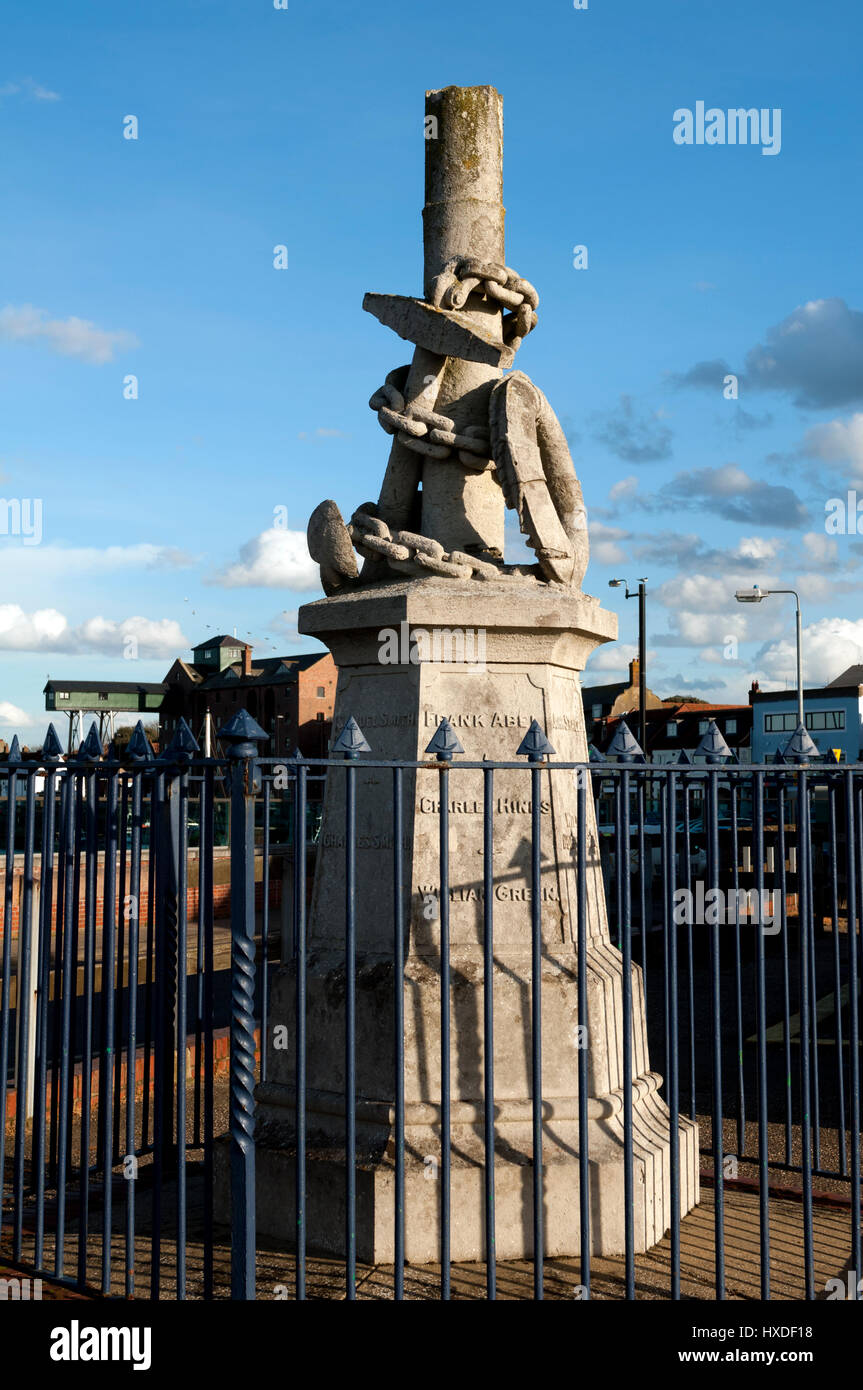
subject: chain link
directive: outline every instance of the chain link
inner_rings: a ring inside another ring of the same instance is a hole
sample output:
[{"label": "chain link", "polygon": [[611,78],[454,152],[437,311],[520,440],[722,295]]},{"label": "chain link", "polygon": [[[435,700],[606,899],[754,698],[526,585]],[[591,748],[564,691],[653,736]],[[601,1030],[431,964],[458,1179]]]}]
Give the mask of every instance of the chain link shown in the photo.
[{"label": "chain link", "polygon": [[433,575],[448,578],[492,580],[500,578],[503,570],[497,565],[460,551],[445,552],[441,543],[419,534],[397,529],[390,529],[384,521],[368,512],[359,510],[351,517],[348,530],[353,545],[365,557],[373,559],[384,558],[391,569],[417,576]]}]

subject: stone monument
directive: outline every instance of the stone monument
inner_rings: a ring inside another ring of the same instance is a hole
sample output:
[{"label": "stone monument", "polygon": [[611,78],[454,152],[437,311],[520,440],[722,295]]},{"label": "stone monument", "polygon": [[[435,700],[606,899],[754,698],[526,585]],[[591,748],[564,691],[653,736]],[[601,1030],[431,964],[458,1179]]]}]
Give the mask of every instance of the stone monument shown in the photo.
[{"label": "stone monument", "polygon": [[[580,588],[589,556],[583,498],[562,429],[542,392],[511,363],[537,322],[537,291],[505,264],[501,97],[488,86],[426,93],[423,298],[369,293],[363,307],[415,347],[410,364],[393,370],[369,401],[392,444],[380,497],[357,508],[346,525],[334,501],[322,502],[310,519],[308,537],[327,597],[300,609],[299,628],[328,645],[339,669],[334,729],[353,717],[378,758],[422,761],[437,727],[447,718],[468,760],[511,760],[535,719],[562,761],[588,761],[579,676],[592,649],[616,637],[616,619]],[[419,769],[404,776],[404,967],[406,1164],[406,1259],[426,1263],[439,1258],[440,1199],[426,1162],[440,1157],[441,1097],[440,998],[444,986],[451,1000],[452,1259],[483,1259],[483,772],[450,774],[449,981],[441,981],[438,773]],[[394,1258],[394,946],[392,774],[356,764],[357,1256],[377,1262]],[[499,1259],[532,1253],[530,770],[494,774],[494,1029],[496,1252]],[[545,1251],[551,1256],[579,1251],[576,778],[542,767],[542,1060]],[[345,777],[333,772],[328,780],[308,931],[308,1238],[310,1247],[343,1251],[345,1154]],[[610,943],[592,800],[586,797],[591,1242],[597,1254],[624,1250],[623,958]],[[670,1226],[669,1115],[648,1060],[641,972],[633,965],[632,1063],[635,1245],[643,1251]],[[259,1226],[276,1237],[293,1235],[294,1052],[272,1047],[270,1028],[267,1083],[258,1088],[257,1153]],[[697,1129],[679,1119],[681,1214],[698,1201]],[[272,981],[271,1023],[293,1039],[297,979],[289,962]],[[505,563],[505,510],[512,509],[536,563]]]}]

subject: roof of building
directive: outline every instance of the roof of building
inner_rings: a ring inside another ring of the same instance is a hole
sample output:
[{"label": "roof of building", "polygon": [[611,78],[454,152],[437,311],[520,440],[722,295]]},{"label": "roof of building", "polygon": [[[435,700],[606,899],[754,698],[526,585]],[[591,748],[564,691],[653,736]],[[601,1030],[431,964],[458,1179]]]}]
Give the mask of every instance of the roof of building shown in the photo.
[{"label": "roof of building", "polygon": [[122,682],[106,680],[88,681],[71,677],[64,679],[49,679],[43,689],[43,693],[59,689],[78,691],[84,693],[97,693],[102,691],[119,694],[140,693],[165,693],[167,688],[164,683]]},{"label": "roof of building", "polygon": [[250,647],[250,644],[237,637],[233,637],[225,634],[221,634],[195,644],[192,649],[193,652],[204,648],[217,647]]},{"label": "roof of building", "polygon": [[630,687],[631,683],[627,680],[602,685],[590,686],[582,686],[582,696],[585,703],[590,696],[590,703],[604,703],[614,700],[617,696]]},{"label": "roof of building", "polygon": [[295,681],[299,673],[308,669],[330,656],[326,651],[301,654],[293,657],[281,657],[265,658],[254,662],[248,676],[243,675],[241,663],[233,663],[219,672],[200,681],[200,688],[210,690],[237,683],[246,684],[283,684]]},{"label": "roof of building", "polygon": [[828,688],[833,687],[842,687],[863,686],[863,664],[854,664],[848,668],[836,678],[832,681],[828,683]]},{"label": "roof of building", "polygon": [[[824,687],[812,688],[803,688],[804,703],[807,699],[830,699],[842,694],[857,698],[859,691],[859,685],[853,682],[845,682],[844,677]],[[771,691],[751,691],[751,698],[753,702],[782,701],[796,702],[797,696],[796,687],[787,690]]]}]

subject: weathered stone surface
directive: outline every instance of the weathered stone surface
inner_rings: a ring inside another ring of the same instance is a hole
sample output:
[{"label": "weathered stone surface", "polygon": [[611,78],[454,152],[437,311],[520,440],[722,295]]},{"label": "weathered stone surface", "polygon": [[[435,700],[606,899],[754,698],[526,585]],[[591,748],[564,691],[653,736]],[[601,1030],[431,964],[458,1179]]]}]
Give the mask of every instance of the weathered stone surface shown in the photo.
[{"label": "weathered stone surface", "polygon": [[499,325],[492,321],[478,323],[461,311],[437,308],[420,300],[404,296],[369,292],[363,298],[363,308],[403,338],[436,354],[496,366],[511,360],[512,355],[500,336]]},{"label": "weathered stone surface", "polygon": [[[533,719],[547,732],[561,761],[587,761],[578,674],[592,648],[615,635],[617,621],[590,597],[536,583],[488,582],[479,603],[461,583],[437,579],[385,585],[308,605],[300,613],[300,629],[327,642],[340,669],[335,725],[353,715],[375,754],[418,761],[442,717],[449,718],[469,760],[512,760]],[[498,1250],[501,1258],[531,1253],[530,1001],[531,997],[530,772],[524,767],[494,773],[494,979]],[[392,1157],[394,1085],[394,905],[391,774],[359,767],[357,774],[357,1079],[364,1258],[393,1258]],[[440,775],[433,768],[404,774],[405,977],[404,991],[408,1259],[436,1259],[440,1231],[436,1189],[424,1159],[440,1162]],[[577,791],[573,774],[542,769],[543,1096],[547,1114],[543,1151],[549,1254],[578,1250]],[[483,773],[458,770],[458,758],[449,774],[453,1165],[453,1258],[480,1259],[482,1248],[482,1109]],[[337,769],[330,774],[308,937],[309,1141],[312,1148],[308,1216],[311,1241],[325,1249],[342,1248],[340,1181],[344,1175],[344,778]],[[590,1143],[594,1250],[608,1254],[623,1249],[622,961],[609,938],[591,797],[587,797],[587,897]],[[669,1224],[669,1118],[648,1060],[640,970],[634,966],[632,1031],[636,1243],[641,1250],[658,1240]],[[267,1085],[259,1090],[259,1171],[274,1193],[292,1182],[294,1054],[272,1050]],[[462,659],[380,664],[382,631],[399,631],[407,655],[418,632],[429,634],[416,648]],[[681,1206],[684,1212],[697,1200],[696,1130],[680,1120]],[[271,1016],[292,1021],[296,979],[290,965],[274,979]],[[482,651],[446,648],[454,632],[482,634]],[[267,1203],[267,1230],[288,1237],[291,1222]]]},{"label": "weathered stone surface", "polygon": [[[543,394],[522,373],[503,378],[503,355],[484,357],[476,345],[504,343],[503,306],[517,315],[505,330],[519,338],[532,327],[537,292],[505,267],[502,192],[502,104],[493,87],[448,88],[425,95],[433,133],[426,142],[425,301],[367,295],[365,307],[418,345],[410,369],[393,372],[371,401],[394,440],[379,501],[353,515],[349,537],[367,557],[360,580],[300,610],[299,629],[328,645],[339,669],[334,728],[353,718],[378,757],[419,763],[442,718],[449,719],[469,761],[512,761],[533,720],[546,732],[560,761],[588,763],[579,678],[591,650],[616,636],[616,620],[580,589],[588,554],[585,509],[563,432]],[[407,1258],[420,1263],[438,1258],[441,1184],[427,1179],[441,1159],[441,997],[449,998],[451,1021],[452,1258],[483,1257],[483,992],[487,982],[494,990],[495,1165],[498,1256],[510,1259],[532,1254],[531,998],[541,988],[544,1184],[547,1253],[571,1254],[579,1249],[578,1010],[579,887],[586,901],[590,1196],[592,1248],[607,1255],[624,1248],[623,963],[610,941],[592,796],[582,826],[573,771],[540,770],[542,982],[532,979],[531,774],[528,765],[495,769],[492,788],[494,961],[492,981],[484,981],[483,768],[459,769],[457,757],[444,784],[438,765],[403,771],[402,901],[396,901],[392,771],[356,764],[356,970],[357,1247],[360,1258],[388,1262],[394,1255],[395,998],[403,1002],[407,1165],[405,1202]],[[345,772],[333,767],[328,776],[307,942],[308,1234],[313,1249],[344,1250],[345,1114]],[[633,966],[631,1027],[635,1244],[644,1251],[670,1226],[670,1134],[679,1137],[681,1213],[698,1201],[697,1129],[668,1113],[648,1058],[641,971]],[[274,1045],[269,1031],[267,1084],[260,1087],[257,1143],[261,1228],[288,1240],[294,1235],[295,1055]],[[344,530],[334,503],[314,515],[314,543],[338,578],[345,576]],[[513,508],[540,561],[532,573],[501,565],[505,503]],[[270,1019],[295,1043],[296,973],[288,963],[273,978]],[[494,471],[457,457],[466,440],[480,439],[493,452]],[[440,882],[441,800],[448,806],[449,879]],[[450,975],[442,979],[441,905],[449,902]],[[439,578],[391,580],[398,569],[430,568]],[[403,932],[404,978],[395,976],[396,932]],[[579,884],[578,843],[586,844],[585,883]]]},{"label": "weathered stone surface", "polygon": [[320,564],[322,585],[327,594],[333,593],[347,581],[358,578],[358,569],[349,533],[335,501],[325,500],[313,512],[308,522],[307,537],[310,555]]}]

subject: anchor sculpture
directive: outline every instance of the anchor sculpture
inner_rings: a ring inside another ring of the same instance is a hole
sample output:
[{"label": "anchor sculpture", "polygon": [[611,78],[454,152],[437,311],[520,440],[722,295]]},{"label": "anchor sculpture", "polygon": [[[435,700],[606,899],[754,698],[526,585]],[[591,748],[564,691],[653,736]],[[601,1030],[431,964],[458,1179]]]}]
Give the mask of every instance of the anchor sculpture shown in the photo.
[{"label": "anchor sculpture", "polygon": [[[538,292],[503,262],[502,125],[499,100],[493,88],[447,89],[427,94],[426,127],[441,144],[427,152],[424,220],[425,298],[368,293],[362,307],[415,346],[412,363],[393,370],[368,402],[394,441],[379,500],[359,506],[346,526],[334,501],[321,502],[310,518],[307,541],[327,593],[397,574],[497,581],[510,576],[579,589],[589,558],[584,503],[563,430],[542,391],[521,371],[510,371],[518,348],[537,323]],[[515,510],[521,532],[536,555],[537,565],[505,565],[503,554],[503,508]],[[354,550],[365,559],[361,575]]]}]

